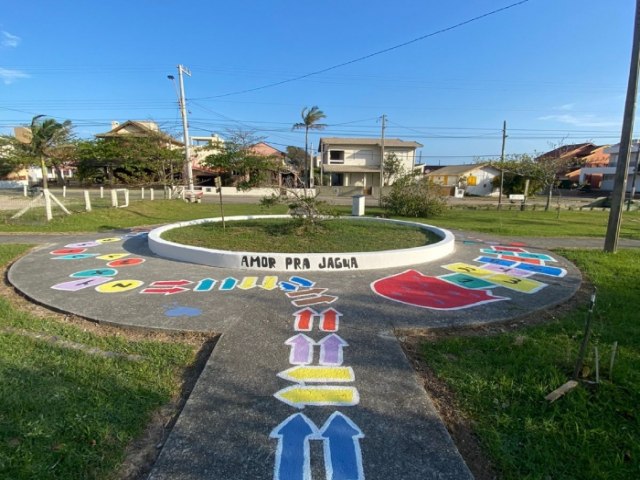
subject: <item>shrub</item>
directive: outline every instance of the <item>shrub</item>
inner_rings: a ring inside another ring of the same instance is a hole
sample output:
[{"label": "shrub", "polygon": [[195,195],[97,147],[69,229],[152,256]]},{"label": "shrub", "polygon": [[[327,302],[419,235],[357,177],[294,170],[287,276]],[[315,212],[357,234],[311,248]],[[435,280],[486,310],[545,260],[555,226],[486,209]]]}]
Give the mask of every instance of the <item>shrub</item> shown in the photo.
[{"label": "shrub", "polygon": [[384,197],[382,206],[389,214],[410,217],[430,217],[439,215],[443,213],[446,207],[446,198],[441,195],[437,186],[429,183],[426,179],[416,179],[414,176],[408,175],[401,177],[392,185],[390,194]]}]

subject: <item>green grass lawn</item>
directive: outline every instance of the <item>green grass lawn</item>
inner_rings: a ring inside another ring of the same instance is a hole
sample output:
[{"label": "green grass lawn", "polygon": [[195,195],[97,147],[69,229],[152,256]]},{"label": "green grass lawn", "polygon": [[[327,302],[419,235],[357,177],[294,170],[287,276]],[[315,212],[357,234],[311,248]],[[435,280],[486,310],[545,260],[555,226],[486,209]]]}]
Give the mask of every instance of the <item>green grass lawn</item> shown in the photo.
[{"label": "green grass lawn", "polygon": [[[178,395],[181,387],[181,373],[195,358],[195,347],[178,342],[132,341],[122,334],[97,335],[77,326],[62,323],[52,318],[41,318],[17,309],[4,297],[0,297],[0,479],[112,479],[130,441],[141,434],[154,411]],[[0,265],[5,266],[11,259],[27,250],[25,245],[0,245]],[[109,357],[88,353],[90,347],[120,355]],[[87,348],[77,349],[67,347],[67,341]]]},{"label": "green grass lawn", "polygon": [[[439,377],[453,389],[460,409],[470,418],[481,443],[502,479],[640,479],[640,328],[638,310],[640,303],[640,250],[623,250],[614,255],[593,251],[566,251],[560,252],[578,265],[598,288],[593,335],[587,364],[591,371],[589,379],[594,380],[593,346],[599,346],[603,383],[595,387],[578,388],[551,405],[543,397],[565,382],[572,373],[584,326],[585,310],[581,309],[567,314],[552,323],[491,337],[459,337],[422,344],[422,356]],[[608,363],[613,341],[618,341],[619,353],[612,379],[608,378]]]},{"label": "green grass lawn", "polygon": [[[128,208],[101,208],[89,213],[77,210],[72,216],[62,215],[58,212],[54,220],[48,223],[43,220],[43,211],[33,210],[24,219],[10,220],[11,213],[0,211],[0,232],[91,232],[136,226],[153,225],[210,217],[220,217],[219,205],[211,203],[201,204],[189,204],[179,200],[134,201]],[[528,211],[449,209],[440,217],[410,219],[438,226],[502,235],[519,236],[569,236],[604,237],[607,224],[608,212],[596,211],[561,211],[559,216],[555,211]],[[230,204],[224,206],[225,216],[257,214],[286,214],[286,206],[281,205],[267,209],[255,204]],[[640,211],[624,212],[621,233],[622,238],[640,239]],[[384,211],[376,207],[367,207],[367,215],[382,216]],[[342,215],[348,215],[351,209],[343,206],[335,209]]]},{"label": "green grass lawn", "polygon": [[[102,231],[139,226],[162,224],[204,218],[220,216],[220,207],[216,204],[190,204],[180,200],[133,201],[128,208],[102,208],[89,212],[78,210],[69,216],[62,214],[57,209],[55,218],[47,223],[44,219],[44,210],[35,208],[22,218],[15,220],[10,220],[11,212],[0,212],[0,232],[91,232]],[[286,213],[286,206],[277,206],[268,210],[257,205],[251,204],[230,204],[224,206],[224,216],[256,214],[279,214]]]},{"label": "green grass lawn", "polygon": [[[595,211],[561,211],[559,217],[556,211],[508,211],[486,210],[452,209],[447,211],[441,216],[419,220],[421,221],[445,228],[451,228],[509,236],[558,237],[605,237],[609,212]],[[624,212],[621,230],[621,238],[640,239],[640,211]]]},{"label": "green grass lawn", "polygon": [[351,222],[338,219],[323,222],[311,231],[300,231],[297,225],[286,219],[273,219],[236,222],[227,222],[225,230],[220,222],[173,229],[163,234],[163,238],[170,241],[202,247],[256,252],[327,253],[350,251],[371,251],[418,247],[439,240],[436,236],[420,228],[387,223],[376,223],[363,221]]}]

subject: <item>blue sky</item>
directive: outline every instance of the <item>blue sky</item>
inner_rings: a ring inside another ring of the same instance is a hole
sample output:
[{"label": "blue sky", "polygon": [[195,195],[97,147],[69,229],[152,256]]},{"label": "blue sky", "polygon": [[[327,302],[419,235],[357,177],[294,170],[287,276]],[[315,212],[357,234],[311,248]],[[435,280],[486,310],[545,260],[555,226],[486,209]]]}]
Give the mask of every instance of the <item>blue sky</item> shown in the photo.
[{"label": "blue sky", "polygon": [[180,137],[181,124],[175,90],[166,75],[177,76],[176,65],[183,64],[193,72],[185,81],[191,135],[223,134],[229,129],[251,129],[278,148],[304,144],[304,133],[290,131],[305,106],[317,105],[327,114],[325,136],[380,136],[380,115],[388,116],[386,136],[422,142],[422,163],[458,164],[500,154],[502,120],[508,121],[507,154],[543,152],[554,145],[591,141],[601,144],[619,142],[629,66],[635,1],[631,0],[531,0],[481,19],[376,56],[297,81],[241,94],[228,94],[287,80],[349,61],[436,32],[517,2],[513,0],[395,0],[329,0],[322,2],[280,0],[188,1],[114,0],[107,2],[29,0],[25,2],[5,1],[0,16],[0,133],[9,133],[12,126],[29,123],[33,115],[44,114],[74,122],[76,135],[83,137],[110,130],[111,120],[155,120],[167,131]]}]

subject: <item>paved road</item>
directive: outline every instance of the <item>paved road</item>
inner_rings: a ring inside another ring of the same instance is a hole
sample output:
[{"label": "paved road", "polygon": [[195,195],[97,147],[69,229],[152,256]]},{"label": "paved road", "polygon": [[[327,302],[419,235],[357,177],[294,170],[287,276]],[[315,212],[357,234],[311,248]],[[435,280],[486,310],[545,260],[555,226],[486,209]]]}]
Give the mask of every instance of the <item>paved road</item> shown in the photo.
[{"label": "paved road", "polygon": [[[216,332],[223,333],[152,471],[150,479],[362,479],[463,479],[472,477],[402,351],[394,332],[396,328],[439,328],[501,321],[565,301],[580,287],[580,272],[566,260],[528,243],[458,233],[455,253],[437,262],[406,268],[362,272],[348,269],[335,273],[234,271],[177,262],[155,257],[148,249],[144,232],[49,237],[46,244],[13,264],[8,280],[26,295],[44,304],[94,320],[132,327]],[[34,242],[36,237],[13,236],[13,240]]]}]

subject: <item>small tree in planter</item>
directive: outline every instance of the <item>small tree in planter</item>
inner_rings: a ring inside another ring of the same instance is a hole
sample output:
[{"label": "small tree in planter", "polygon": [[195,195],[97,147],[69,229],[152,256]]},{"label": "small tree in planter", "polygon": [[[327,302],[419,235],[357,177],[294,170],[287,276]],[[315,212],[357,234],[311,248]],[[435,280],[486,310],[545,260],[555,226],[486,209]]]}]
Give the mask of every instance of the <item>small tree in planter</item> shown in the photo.
[{"label": "small tree in planter", "polygon": [[[332,206],[323,201],[318,200],[318,193],[309,196],[309,191],[304,187],[301,194],[299,189],[281,188],[281,191],[285,192],[286,196],[273,195],[261,198],[261,205],[267,207],[271,207],[278,204],[287,204],[289,211],[295,223],[298,224],[298,231],[301,233],[318,230],[323,220],[338,216],[338,214]],[[298,179],[296,175],[296,184]]]},{"label": "small tree in planter", "polygon": [[398,178],[392,186],[389,195],[383,197],[382,206],[388,214],[409,217],[427,217],[436,216],[442,214],[446,207],[446,197],[442,196],[437,187],[424,178],[417,179],[414,175],[405,175]]}]

